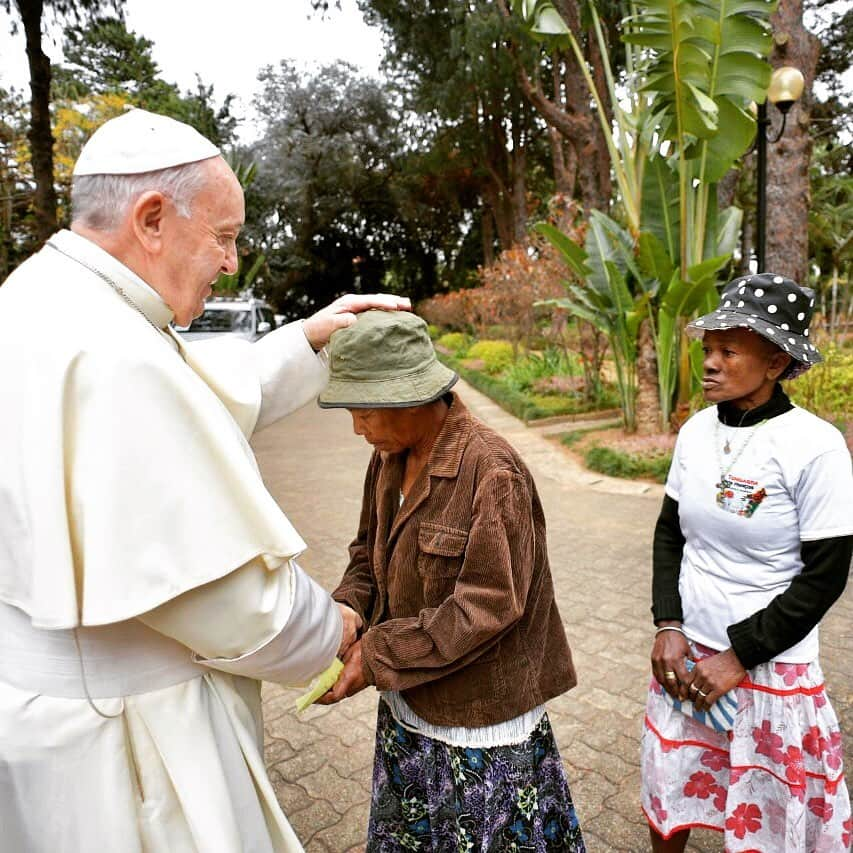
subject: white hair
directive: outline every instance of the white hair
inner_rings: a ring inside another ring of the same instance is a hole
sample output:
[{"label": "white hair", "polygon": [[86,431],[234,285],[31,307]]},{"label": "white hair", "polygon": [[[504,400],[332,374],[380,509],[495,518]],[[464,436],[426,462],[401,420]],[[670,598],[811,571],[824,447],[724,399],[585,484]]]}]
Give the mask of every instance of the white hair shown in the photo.
[{"label": "white hair", "polygon": [[71,193],[72,221],[99,231],[113,231],[119,227],[132,205],[141,194],[148,191],[159,191],[169,198],[176,208],[178,215],[184,218],[190,218],[192,201],[210,176],[205,166],[205,160],[164,169],[136,174],[106,174],[74,176]]}]

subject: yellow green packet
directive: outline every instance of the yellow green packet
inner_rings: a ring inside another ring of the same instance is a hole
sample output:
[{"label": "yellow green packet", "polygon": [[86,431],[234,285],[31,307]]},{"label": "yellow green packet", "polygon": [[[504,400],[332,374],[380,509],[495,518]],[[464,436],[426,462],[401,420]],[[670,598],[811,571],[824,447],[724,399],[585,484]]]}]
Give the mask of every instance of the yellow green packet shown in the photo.
[{"label": "yellow green packet", "polygon": [[295,702],[297,713],[301,713],[334,686],[344,668],[344,664],[339,658],[335,658],[331,665],[319,676],[315,685],[310,691],[298,698]]}]

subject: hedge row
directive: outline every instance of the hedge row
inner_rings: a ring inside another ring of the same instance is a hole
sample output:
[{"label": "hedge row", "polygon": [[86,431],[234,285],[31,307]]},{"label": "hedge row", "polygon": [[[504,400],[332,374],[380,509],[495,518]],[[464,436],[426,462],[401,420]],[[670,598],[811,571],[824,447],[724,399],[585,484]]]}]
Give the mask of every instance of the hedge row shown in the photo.
[{"label": "hedge row", "polygon": [[498,379],[483,372],[465,367],[460,360],[443,353],[438,353],[440,360],[456,372],[472,386],[486,395],[511,414],[526,422],[554,416],[572,414],[581,414],[597,410],[595,403],[567,397],[550,395],[530,395],[509,388]]}]

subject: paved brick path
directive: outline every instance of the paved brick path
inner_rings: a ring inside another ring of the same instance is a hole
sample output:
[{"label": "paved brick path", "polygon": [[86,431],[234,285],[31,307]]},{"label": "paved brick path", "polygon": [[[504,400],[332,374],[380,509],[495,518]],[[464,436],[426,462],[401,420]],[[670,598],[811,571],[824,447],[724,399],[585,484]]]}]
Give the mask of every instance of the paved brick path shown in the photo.
[{"label": "paved brick path", "polygon": [[[521,453],[536,479],[548,521],[550,557],[558,599],[579,674],[579,686],[548,706],[590,853],[648,850],[647,829],[638,807],[639,773],[638,743],[647,682],[651,630],[649,607],[651,536],[662,493],[661,487],[611,480],[581,470],[561,448],[510,416],[474,390],[460,383],[461,396],[477,415],[503,434]],[[279,799],[308,852],[362,850],[367,821],[376,703],[373,689],[332,708],[313,707],[297,718],[291,709],[296,692],[265,684],[266,758]],[[352,430],[348,413],[308,407],[260,434],[253,442],[268,486],[310,546],[301,562],[327,589],[333,589],[346,564],[346,547],[355,532],[364,472],[371,450]],[[853,591],[849,588],[822,627],[822,657],[833,701],[846,731],[846,766],[853,766]],[[720,851],[720,836],[710,832],[694,832],[690,851]]]}]

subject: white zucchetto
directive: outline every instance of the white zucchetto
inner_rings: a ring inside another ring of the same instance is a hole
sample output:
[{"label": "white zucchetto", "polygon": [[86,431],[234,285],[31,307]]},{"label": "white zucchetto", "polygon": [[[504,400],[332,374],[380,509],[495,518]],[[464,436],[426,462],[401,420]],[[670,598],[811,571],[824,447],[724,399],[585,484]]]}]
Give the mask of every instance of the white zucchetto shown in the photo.
[{"label": "white zucchetto", "polygon": [[98,128],[84,146],[73,170],[73,176],[108,174],[136,174],[159,170],[212,158],[220,154],[219,149],[192,127],[169,117],[139,109],[131,109],[126,113],[108,121]]}]

